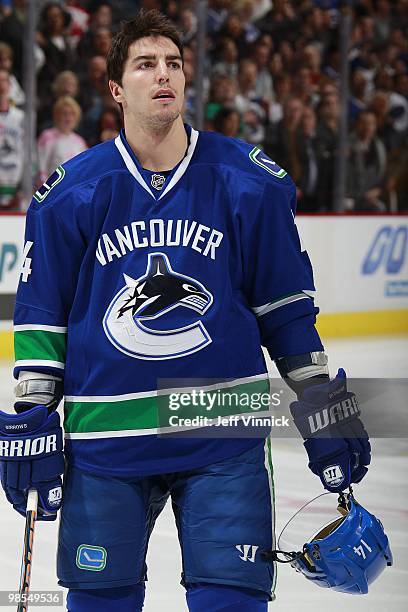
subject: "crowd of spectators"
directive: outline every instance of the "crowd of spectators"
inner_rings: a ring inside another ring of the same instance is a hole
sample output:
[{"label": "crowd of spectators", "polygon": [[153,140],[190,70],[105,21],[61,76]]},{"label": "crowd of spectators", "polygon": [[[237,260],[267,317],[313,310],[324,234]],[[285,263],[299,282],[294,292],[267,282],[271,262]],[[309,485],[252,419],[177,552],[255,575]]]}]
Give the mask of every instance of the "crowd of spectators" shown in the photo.
[{"label": "crowd of spectators", "polygon": [[[336,177],[340,104],[340,73],[339,24],[345,4],[351,12],[352,22],[349,44],[349,77],[346,210],[379,212],[408,210],[408,4],[407,0],[357,0],[346,2],[339,0],[208,0],[208,11],[204,89],[205,99],[205,129],[217,131],[260,147],[291,174],[298,188],[298,211],[303,212],[332,212]],[[37,80],[37,121],[38,163],[36,185],[41,184],[56,166],[88,147],[116,136],[121,127],[121,112],[109,93],[106,71],[106,57],[112,38],[122,19],[130,19],[139,8],[157,8],[173,19],[180,29],[185,47],[184,66],[186,81],[184,119],[194,125],[196,92],[194,82],[197,53],[197,20],[194,0],[102,0],[46,2],[38,0],[40,10],[34,51]],[[26,98],[23,88],[23,51],[24,27],[28,0],[0,0],[0,208],[17,208],[21,199],[16,175],[21,172],[22,128]]]}]

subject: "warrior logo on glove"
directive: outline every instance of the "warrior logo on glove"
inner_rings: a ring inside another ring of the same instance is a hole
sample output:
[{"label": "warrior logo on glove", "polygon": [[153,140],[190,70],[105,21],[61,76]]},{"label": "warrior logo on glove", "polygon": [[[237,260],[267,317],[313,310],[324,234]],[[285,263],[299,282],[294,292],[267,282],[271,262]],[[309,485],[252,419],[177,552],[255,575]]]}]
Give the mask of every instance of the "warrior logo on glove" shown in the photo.
[{"label": "warrior logo on glove", "polygon": [[38,492],[38,520],[54,520],[62,502],[62,488],[61,475],[64,470],[63,441],[62,431],[59,414],[55,412],[50,413],[45,405],[39,405],[19,414],[10,414],[0,411],[0,470],[1,484],[8,500],[19,513],[25,517],[28,491],[32,488]]},{"label": "warrior logo on glove", "polygon": [[339,465],[335,465],[327,468],[323,470],[323,477],[326,482],[329,486],[335,486],[337,487],[344,482],[344,475]]},{"label": "warrior logo on glove", "polygon": [[339,492],[345,490],[352,483],[360,482],[367,472],[371,459],[371,448],[368,435],[360,418],[360,411],[355,394],[347,390],[346,373],[340,368],[335,379],[327,383],[306,388],[300,395],[298,401],[292,403],[290,407],[295,424],[304,439],[304,445],[309,458],[309,469],[319,477],[325,489],[332,492]]},{"label": "warrior logo on glove", "polygon": [[329,426],[348,418],[352,415],[360,416],[360,412],[358,402],[356,396],[352,394],[352,396],[325,409],[312,415],[310,415],[308,419],[310,428],[310,433],[313,434],[320,430],[322,430]]}]

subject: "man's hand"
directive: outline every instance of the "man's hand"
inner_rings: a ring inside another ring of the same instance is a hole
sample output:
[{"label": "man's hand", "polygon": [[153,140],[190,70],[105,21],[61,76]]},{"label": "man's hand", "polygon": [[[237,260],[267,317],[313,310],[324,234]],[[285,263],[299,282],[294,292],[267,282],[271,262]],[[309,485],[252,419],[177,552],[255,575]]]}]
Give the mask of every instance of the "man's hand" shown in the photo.
[{"label": "man's hand", "polygon": [[40,405],[19,414],[8,414],[0,411],[0,471],[1,483],[8,500],[19,513],[25,516],[28,490],[33,487],[38,493],[38,520],[55,520],[57,513],[62,501],[62,484],[60,475],[64,472],[63,440],[58,412],[49,412],[45,406]]},{"label": "man's hand", "polygon": [[371,459],[371,448],[368,435],[360,419],[360,411],[355,394],[347,391],[346,373],[340,368],[336,378],[328,383],[312,386],[303,391],[298,401],[292,403],[290,407],[295,424],[305,440],[304,444],[309,458],[309,467],[314,474],[318,475],[325,489],[332,492],[339,492],[347,488],[350,484],[359,482],[365,475]]}]

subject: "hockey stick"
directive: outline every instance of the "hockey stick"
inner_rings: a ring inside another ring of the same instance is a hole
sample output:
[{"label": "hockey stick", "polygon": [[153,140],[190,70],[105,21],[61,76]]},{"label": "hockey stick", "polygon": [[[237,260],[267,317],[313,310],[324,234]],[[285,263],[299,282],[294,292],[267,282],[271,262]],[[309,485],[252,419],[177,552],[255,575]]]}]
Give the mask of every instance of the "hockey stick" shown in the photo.
[{"label": "hockey stick", "polygon": [[19,592],[19,601],[17,609],[17,612],[28,612],[28,597],[30,585],[32,558],[34,531],[35,523],[37,514],[38,494],[36,490],[30,489],[28,493],[26,512],[26,516],[23,552],[21,570]]}]

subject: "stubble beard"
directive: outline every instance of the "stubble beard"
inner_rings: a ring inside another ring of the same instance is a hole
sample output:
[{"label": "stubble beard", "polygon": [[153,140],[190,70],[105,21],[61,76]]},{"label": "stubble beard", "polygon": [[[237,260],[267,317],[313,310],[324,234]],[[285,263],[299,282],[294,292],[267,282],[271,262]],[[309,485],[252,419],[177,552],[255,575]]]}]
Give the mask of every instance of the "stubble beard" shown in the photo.
[{"label": "stubble beard", "polygon": [[142,124],[150,131],[157,133],[170,129],[173,124],[178,118],[180,114],[179,110],[174,109],[169,109],[168,111],[164,112],[157,113],[153,115],[144,115],[142,119]]}]

